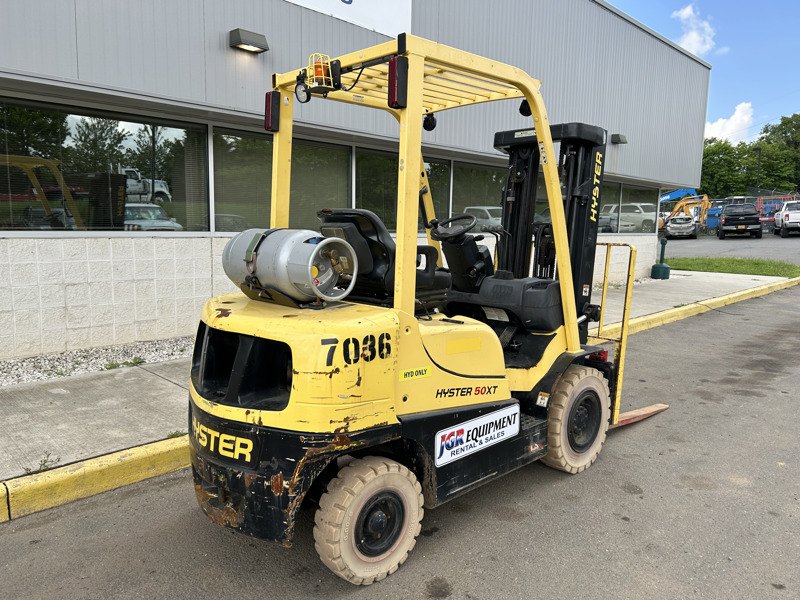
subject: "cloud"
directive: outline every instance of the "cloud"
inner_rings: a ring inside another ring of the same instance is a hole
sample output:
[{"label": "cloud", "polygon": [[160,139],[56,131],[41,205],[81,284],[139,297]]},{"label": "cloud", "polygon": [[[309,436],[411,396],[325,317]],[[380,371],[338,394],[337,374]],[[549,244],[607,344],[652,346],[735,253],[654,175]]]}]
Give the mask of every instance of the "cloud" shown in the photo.
[{"label": "cloud", "polygon": [[721,118],[712,123],[706,121],[704,137],[709,138],[726,139],[734,144],[744,140],[748,137],[748,132],[753,123],[753,110],[751,102],[742,102],[736,106],[733,114],[729,119]]},{"label": "cloud", "polygon": [[699,12],[696,12],[693,4],[689,4],[683,8],[672,13],[670,17],[679,20],[683,33],[678,43],[682,47],[688,51],[698,56],[701,56],[711,51],[715,45],[714,39],[715,32],[708,20],[701,20]]}]

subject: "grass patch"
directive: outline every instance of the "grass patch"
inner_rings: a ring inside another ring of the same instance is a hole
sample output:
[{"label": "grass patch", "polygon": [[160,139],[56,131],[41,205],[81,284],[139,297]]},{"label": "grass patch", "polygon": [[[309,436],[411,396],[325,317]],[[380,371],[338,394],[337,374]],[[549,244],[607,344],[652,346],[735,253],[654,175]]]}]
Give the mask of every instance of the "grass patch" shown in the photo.
[{"label": "grass patch", "polygon": [[671,269],[693,271],[741,274],[782,277],[800,277],[800,266],[785,262],[760,259],[726,258],[671,258],[666,260]]},{"label": "grass patch", "polygon": [[47,451],[44,456],[39,462],[38,467],[32,468],[24,468],[24,471],[27,475],[39,473],[49,470],[57,466],[61,459],[61,457],[51,458],[51,452]]},{"label": "grass patch", "polygon": [[188,435],[187,432],[186,432],[178,430],[177,431],[173,431],[167,434],[167,439],[171,439],[178,438]]}]

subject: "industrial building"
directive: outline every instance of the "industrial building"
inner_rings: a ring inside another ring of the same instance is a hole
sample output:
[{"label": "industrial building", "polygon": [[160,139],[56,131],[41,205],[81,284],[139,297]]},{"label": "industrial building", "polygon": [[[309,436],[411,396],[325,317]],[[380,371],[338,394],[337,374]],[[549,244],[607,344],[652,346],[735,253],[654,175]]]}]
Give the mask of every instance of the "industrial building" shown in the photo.
[{"label": "industrial building", "polygon": [[[662,191],[699,185],[710,65],[601,0],[392,0],[141,0],[14,0],[0,4],[0,291],[0,359],[194,334],[202,303],[212,295],[235,290],[222,271],[219,255],[233,231],[270,225],[271,135],[264,130],[264,99],[273,74],[299,68],[316,51],[333,57],[386,41],[404,31],[519,67],[543,82],[542,90],[551,123],[581,121],[609,131],[600,241],[625,241],[639,248],[638,276],[646,276],[656,256],[657,202]],[[319,208],[352,206],[374,210],[393,229],[397,166],[395,126],[383,111],[353,111],[329,101],[295,105],[292,196],[291,226],[316,229]],[[439,115],[436,130],[423,133],[424,157],[438,215],[457,214],[469,207],[498,207],[507,169],[503,154],[492,148],[494,132],[528,127],[515,102],[499,102]],[[252,52],[236,47],[249,41]]]}]

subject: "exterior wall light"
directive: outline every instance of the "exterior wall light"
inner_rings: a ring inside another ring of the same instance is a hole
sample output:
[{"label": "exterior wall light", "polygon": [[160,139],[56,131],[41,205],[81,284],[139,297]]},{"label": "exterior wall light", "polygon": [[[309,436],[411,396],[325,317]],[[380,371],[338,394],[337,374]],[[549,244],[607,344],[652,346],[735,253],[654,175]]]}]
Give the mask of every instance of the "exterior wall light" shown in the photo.
[{"label": "exterior wall light", "polygon": [[616,133],[615,133],[611,135],[611,143],[614,144],[627,144],[627,140],[625,135]]},{"label": "exterior wall light", "polygon": [[269,47],[266,39],[264,35],[239,28],[229,31],[229,43],[230,47],[254,53],[262,53],[268,51]]}]

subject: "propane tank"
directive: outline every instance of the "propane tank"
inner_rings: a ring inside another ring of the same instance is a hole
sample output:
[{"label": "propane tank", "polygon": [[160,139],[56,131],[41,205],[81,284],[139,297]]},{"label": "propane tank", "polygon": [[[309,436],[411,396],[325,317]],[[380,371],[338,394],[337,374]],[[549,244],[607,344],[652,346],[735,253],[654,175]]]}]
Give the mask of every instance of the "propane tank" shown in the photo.
[{"label": "propane tank", "polygon": [[307,302],[318,298],[330,301],[343,299],[351,292],[355,284],[358,265],[354,250],[345,240],[338,238],[327,238],[312,230],[270,229],[249,229],[239,233],[230,239],[223,250],[222,261],[225,274],[250,297],[269,299],[258,292],[274,290],[299,302]]}]

